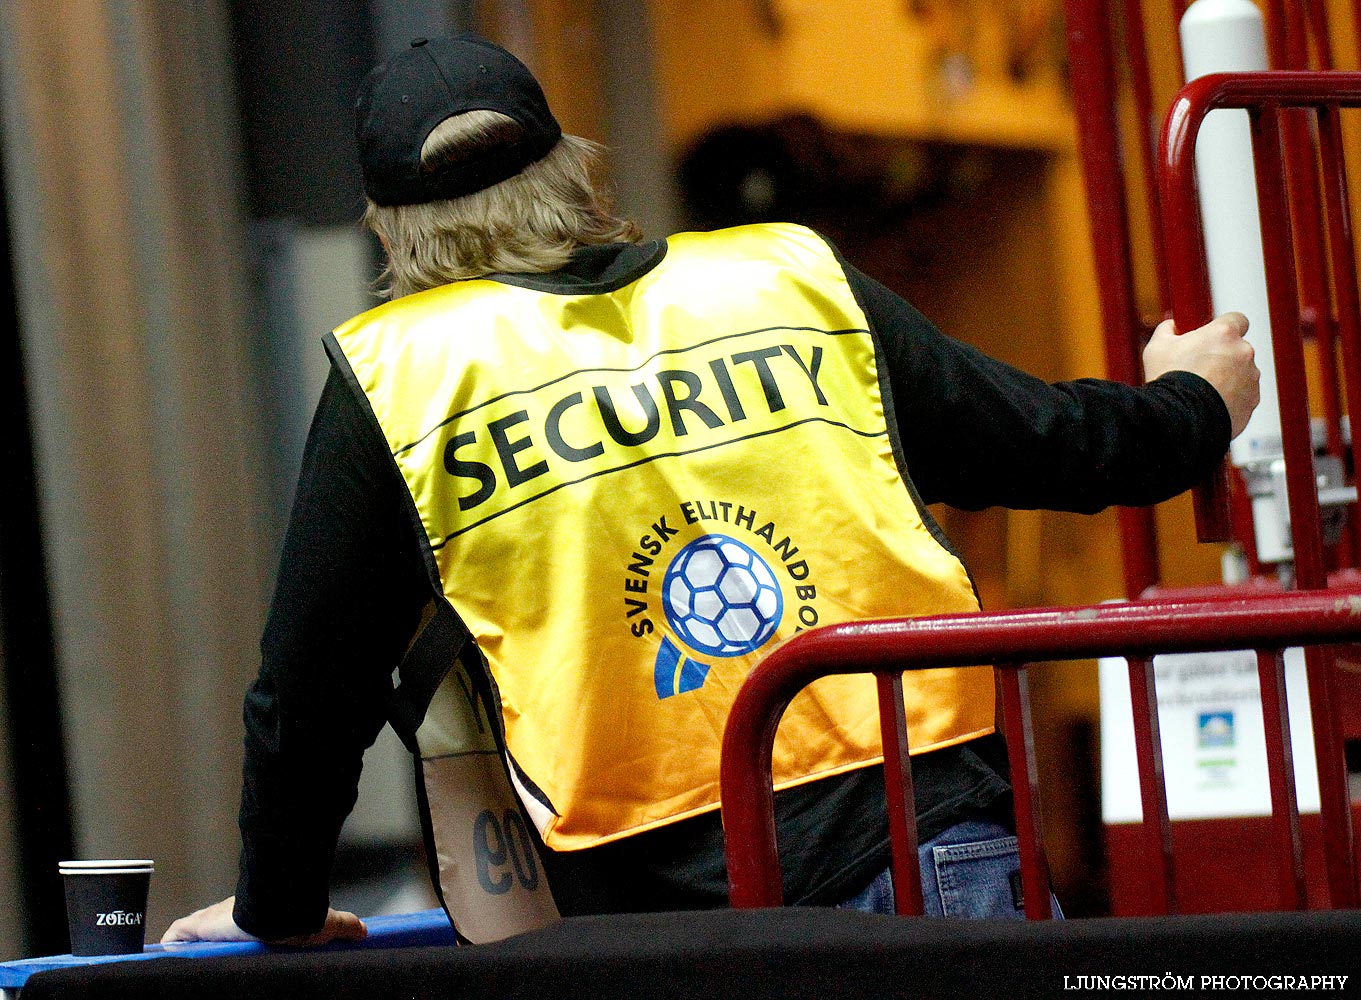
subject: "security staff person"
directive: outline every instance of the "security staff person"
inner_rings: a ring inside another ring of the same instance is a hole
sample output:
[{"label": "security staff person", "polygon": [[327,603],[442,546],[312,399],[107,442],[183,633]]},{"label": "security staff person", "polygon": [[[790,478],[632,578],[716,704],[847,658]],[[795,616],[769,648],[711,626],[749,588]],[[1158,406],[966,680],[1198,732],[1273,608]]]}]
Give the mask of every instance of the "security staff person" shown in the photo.
[{"label": "security staff person", "polygon": [[[723,906],[726,896],[717,795],[719,735],[737,687],[766,650],[803,627],[853,619],[977,608],[969,575],[925,505],[1083,510],[1158,502],[1186,489],[1214,466],[1257,403],[1257,373],[1238,313],[1179,336],[1165,323],[1147,345],[1143,388],[1089,379],[1048,385],[945,337],[907,303],[851,266],[814,231],[778,223],[643,242],[591,178],[593,145],[562,133],[531,73],[502,48],[469,35],[417,42],[368,76],[357,105],[370,226],[386,247],[389,303],[349,321],[325,340],[333,364],[308,443],[257,679],[248,694],[241,881],[236,895],[172,924],[166,940],[253,938],[311,943],[363,934],[360,920],[328,907],[327,875],[340,826],[354,800],[362,753],[388,718],[421,760],[419,787],[438,892],[461,935],[486,941],[569,914]],[[774,762],[787,900],[805,904],[892,907],[874,690],[868,678],[825,678],[800,696],[785,717]],[[1008,790],[994,735],[991,672],[982,668],[911,673],[906,682],[927,910],[949,916],[1016,915]]]}]

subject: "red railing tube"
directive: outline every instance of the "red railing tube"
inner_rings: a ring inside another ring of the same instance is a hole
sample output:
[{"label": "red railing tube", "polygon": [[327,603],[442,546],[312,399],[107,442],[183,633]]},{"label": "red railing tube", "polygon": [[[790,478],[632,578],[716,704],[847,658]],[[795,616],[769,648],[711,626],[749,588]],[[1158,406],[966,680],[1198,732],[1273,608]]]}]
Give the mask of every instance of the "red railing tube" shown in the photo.
[{"label": "red railing tube", "polygon": [[[1226,107],[1247,108],[1251,124],[1271,319],[1297,586],[1307,589],[1328,586],[1314,473],[1291,227],[1285,194],[1279,116],[1282,109],[1332,104],[1350,107],[1361,105],[1361,74],[1280,71],[1265,73],[1219,74],[1195,80],[1180,91],[1166,119],[1160,156],[1160,179],[1166,213],[1196,201],[1192,154],[1200,123],[1210,110]],[[1334,907],[1357,906],[1358,888],[1347,778],[1333,689],[1334,660],[1326,649],[1305,651],[1321,798],[1320,807],[1330,895]],[[1208,284],[1203,282],[1204,241],[1198,225],[1186,225],[1180,235],[1187,237],[1174,248],[1169,237],[1169,267],[1173,276],[1174,313],[1200,308],[1209,298]]]},{"label": "red railing tube", "polygon": [[1280,903],[1283,910],[1302,910],[1308,908],[1292,746],[1285,681],[1284,661],[1280,649],[1258,651],[1258,675],[1263,715],[1269,788],[1271,797],[1274,850],[1277,861]]},{"label": "red railing tube", "polygon": [[[1298,335],[1298,305],[1290,218],[1286,210],[1278,106],[1249,110],[1264,231],[1264,245],[1280,408],[1296,583],[1305,589],[1327,586],[1327,571],[1314,472],[1303,346]],[[1336,908],[1357,906],[1356,862],[1352,851],[1350,796],[1336,702],[1333,658],[1325,648],[1305,651],[1319,775],[1320,809],[1331,899]],[[1274,223],[1276,231],[1267,239],[1267,225]]]},{"label": "red railing tube", "polygon": [[[1353,241],[1351,214],[1338,108],[1329,104],[1318,111],[1318,123],[1324,202],[1331,259],[1338,328],[1337,332],[1342,355],[1343,369],[1348,375],[1343,381],[1348,414],[1361,415],[1361,295],[1358,291],[1357,263]],[[1350,566],[1361,565],[1361,532],[1357,525],[1357,508],[1353,507],[1349,521],[1353,543]],[[1351,447],[1352,470],[1361,470],[1361,433],[1352,433]],[[1355,431],[1359,418],[1349,417]]]},{"label": "red railing tube", "polygon": [[914,789],[909,758],[909,748],[901,671],[876,674],[881,727],[881,738],[884,751],[884,781],[889,819],[892,859],[891,863],[896,913],[906,916],[923,914],[924,908],[919,861]]},{"label": "red railing tube", "polygon": [[1051,919],[1052,915],[1049,869],[1043,846],[1042,814],[1031,717],[1027,674],[1024,665],[1015,663],[998,664],[997,679],[1010,770],[1013,777],[1013,801],[1021,869],[1024,908],[1027,919]]},{"label": "red railing tube", "polygon": [[[1141,340],[1130,251],[1130,229],[1122,164],[1119,155],[1121,144],[1117,106],[1117,88],[1108,0],[1064,0],[1070,78],[1085,187],[1106,350],[1107,376],[1130,385],[1142,383]],[[1156,528],[1151,508],[1120,508],[1119,517],[1126,596],[1135,596],[1160,579]]]},{"label": "red railing tube", "polygon": [[1158,120],[1154,110],[1150,68],[1148,58],[1142,2],[1138,0],[1125,0],[1124,34],[1128,56],[1129,73],[1138,127],[1137,135],[1148,209],[1154,266],[1159,288],[1157,311],[1159,320],[1169,309],[1170,297],[1165,266],[1163,224],[1156,181],[1155,150]]},{"label": "red railing tube", "polygon": [[[782,900],[771,787],[772,750],[779,718],[795,695],[819,676],[973,665],[1004,659],[1012,664],[1113,655],[1146,657],[1165,652],[1199,652],[1239,648],[1266,649],[1361,641],[1361,589],[1332,589],[1243,596],[1182,599],[852,623],[811,629],[781,644],[752,671],[736,697],[722,740],[721,791],[732,904],[740,907],[777,906]],[[1013,785],[1034,781],[1033,762],[1012,750],[1012,761],[1023,761]],[[1016,738],[1015,727],[1009,727],[1008,742]]]},{"label": "red railing tube", "polygon": [[1170,914],[1178,912],[1170,819],[1167,805],[1160,728],[1153,661],[1150,657],[1129,657],[1128,661],[1137,766],[1139,774],[1143,832],[1146,855],[1149,861],[1150,911],[1155,914]]},{"label": "red railing tube", "polygon": [[1284,456],[1286,462],[1295,576],[1299,587],[1308,588],[1326,587],[1326,569],[1315,480],[1304,352],[1300,334],[1299,297],[1295,263],[1293,230],[1285,187],[1285,169],[1282,154],[1281,105],[1264,99],[1247,109],[1251,126],[1263,239],[1273,351],[1275,360]]},{"label": "red railing tube", "polygon": [[[1328,453],[1340,457],[1343,451],[1340,424],[1341,413],[1336,362],[1336,341],[1327,282],[1326,250],[1320,221],[1323,217],[1315,140],[1311,131],[1309,113],[1301,108],[1282,112],[1288,202],[1297,237],[1294,242],[1300,277],[1300,330],[1316,339],[1323,409],[1326,420]],[[1298,71],[1309,70],[1308,38],[1311,20],[1309,6],[1302,0],[1273,0],[1269,6],[1273,61],[1277,69]],[[1327,46],[1326,25],[1321,45]]]},{"label": "red railing tube", "polygon": [[[1213,318],[1204,238],[1194,172],[1194,133],[1199,131],[1200,120],[1191,118],[1192,103],[1180,95],[1169,110],[1161,137],[1158,163],[1161,208],[1164,216],[1165,265],[1171,297],[1172,314],[1178,329],[1184,332],[1199,327]],[[1196,487],[1193,496],[1197,538],[1203,542],[1221,542],[1233,540],[1232,492],[1227,458],[1206,481]],[[1171,184],[1168,178],[1189,178],[1189,183]],[[1202,77],[1182,91],[1182,96],[1202,82]]]}]

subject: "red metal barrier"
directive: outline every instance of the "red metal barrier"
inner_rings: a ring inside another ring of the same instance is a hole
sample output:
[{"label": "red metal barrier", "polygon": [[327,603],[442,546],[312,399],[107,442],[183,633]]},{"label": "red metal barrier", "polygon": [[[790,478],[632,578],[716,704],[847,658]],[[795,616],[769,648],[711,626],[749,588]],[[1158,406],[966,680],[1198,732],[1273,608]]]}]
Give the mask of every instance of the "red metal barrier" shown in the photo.
[{"label": "red metal barrier", "polygon": [[[1337,363],[1338,323],[1329,291],[1328,247],[1324,232],[1325,211],[1320,175],[1320,155],[1326,164],[1328,155],[1320,136],[1312,130],[1308,110],[1292,109],[1282,113],[1287,201],[1296,230],[1292,246],[1298,262],[1301,335],[1318,343],[1315,359],[1319,372],[1318,383],[1326,432],[1325,453],[1341,458],[1343,453],[1341,396]],[[1274,69],[1294,71],[1334,68],[1326,14],[1321,2],[1270,0],[1267,5],[1268,40]],[[1353,518],[1345,525],[1343,543],[1334,554],[1333,565],[1356,565],[1360,541]],[[1334,165],[1339,170],[1342,163],[1339,145]],[[1311,66],[1310,41],[1316,54]]]},{"label": "red metal barrier", "polygon": [[[1251,125],[1281,423],[1296,585],[1306,589],[1325,588],[1328,576],[1314,465],[1294,236],[1283,151],[1286,144],[1282,116],[1297,109],[1318,109],[1323,149],[1324,196],[1328,207],[1328,240],[1333,249],[1340,301],[1355,306],[1355,270],[1351,250],[1345,177],[1336,122],[1339,109],[1361,107],[1361,73],[1280,72],[1219,74],[1195,80],[1180,91],[1166,118],[1158,159],[1174,317],[1180,329],[1191,329],[1211,319],[1212,311],[1194,169],[1195,142],[1205,116],[1215,108],[1246,109]],[[1309,650],[1307,656],[1311,711],[1320,770],[1321,811],[1331,899],[1336,906],[1357,906],[1359,897],[1352,845],[1351,815],[1340,728],[1333,691],[1337,684],[1334,662],[1326,650]],[[1353,311],[1339,322],[1351,357],[1358,353],[1354,337],[1361,317]],[[1349,384],[1349,400],[1358,400],[1357,388]],[[1348,364],[1353,383],[1361,370]],[[1308,204],[1298,210],[1309,215]]]},{"label": "red metal barrier", "polygon": [[[1145,334],[1135,301],[1133,265],[1130,254],[1130,227],[1117,106],[1118,101],[1109,0],[1064,0],[1070,74],[1077,114],[1079,149],[1082,159],[1101,308],[1108,377],[1131,385],[1143,382],[1140,355]],[[1120,508],[1119,513],[1126,596],[1135,596],[1160,579],[1154,511],[1149,508]]]},{"label": "red metal barrier", "polygon": [[[1143,0],[1122,0],[1121,18],[1113,19],[1109,0],[1065,0],[1069,61],[1080,154],[1086,186],[1110,378],[1137,384],[1141,379],[1139,353],[1151,325],[1137,313],[1130,212],[1148,212],[1152,262],[1160,283],[1158,301],[1150,306],[1156,314],[1165,314],[1170,302],[1170,280],[1181,267],[1164,249],[1171,210],[1153,180],[1149,119],[1156,105],[1148,60],[1149,48],[1179,50],[1177,36],[1146,38]],[[1346,192],[1332,177],[1341,170],[1340,144],[1331,152],[1321,116],[1317,133],[1311,130],[1306,111],[1292,109],[1283,116],[1286,193],[1297,226],[1291,246],[1300,261],[1298,329],[1303,337],[1316,342],[1320,409],[1326,421],[1326,453],[1342,458],[1347,454],[1340,429],[1344,396],[1348,413],[1357,413],[1357,369],[1348,365],[1352,378],[1342,379],[1335,362],[1339,343],[1345,359],[1357,346],[1347,342],[1350,319],[1340,282],[1355,282],[1355,270],[1339,262],[1341,222],[1333,217],[1327,187]],[[1269,60],[1274,70],[1333,69],[1328,12],[1318,0],[1265,0]],[[1236,541],[1245,549],[1251,570],[1257,571],[1251,519],[1234,506],[1233,472],[1225,465],[1195,493],[1197,536],[1203,541]],[[1150,511],[1120,511],[1127,596],[1134,597],[1159,581],[1156,526]],[[1361,565],[1361,530],[1354,515],[1343,524],[1341,542],[1325,553],[1331,569]],[[1141,198],[1127,189],[1124,169],[1137,154],[1149,186]],[[1123,100],[1132,103],[1136,124],[1132,141],[1121,134],[1119,108]],[[1175,0],[1169,11],[1178,22],[1189,4]],[[1128,80],[1128,94],[1121,94],[1121,80]]]},{"label": "red metal barrier", "polygon": [[[1166,802],[1161,787],[1161,752],[1156,729],[1156,694],[1149,662],[1156,653],[1258,649],[1264,699],[1274,835],[1283,906],[1303,907],[1303,871],[1280,652],[1285,647],[1361,641],[1361,591],[1323,590],[1228,598],[1154,601],[853,623],[812,629],[777,647],[748,677],[737,697],[723,737],[721,792],[732,906],[748,908],[783,905],[771,779],[773,743],[781,715],[796,694],[822,675],[872,673],[878,676],[887,767],[910,775],[899,682],[902,671],[1005,661],[999,670],[999,695],[1012,772],[1027,918],[1049,916],[1049,898],[1025,679],[1027,663],[1118,655],[1130,657],[1137,743],[1141,746],[1144,823],[1149,832],[1151,880],[1163,888],[1165,910],[1175,910]],[[915,826],[909,781],[886,780],[886,788],[901,821],[892,821],[895,885],[913,888],[898,894],[898,913],[922,912],[916,871]]]},{"label": "red metal barrier", "polygon": [[[1320,0],[1263,0],[1271,68],[1243,100],[1259,102],[1253,114],[1263,212],[1263,230],[1289,484],[1287,496],[1296,554],[1293,585],[1307,590],[1328,587],[1329,572],[1361,566],[1361,531],[1355,505],[1348,510],[1339,544],[1325,546],[1313,487],[1311,409],[1305,395],[1303,343],[1314,341],[1318,412],[1326,425],[1325,452],[1349,463],[1350,483],[1361,468],[1361,435],[1343,442],[1341,413],[1361,414],[1361,308],[1339,119],[1341,107],[1355,107],[1355,74],[1303,72],[1334,69],[1328,8]],[[1154,170],[1148,119],[1159,105],[1150,71],[1149,52],[1179,52],[1177,33],[1166,36],[1164,14],[1179,22],[1189,3],[1151,4],[1144,0],[1064,0],[1072,94],[1093,242],[1109,377],[1136,384],[1141,380],[1140,351],[1153,320],[1172,309],[1182,330],[1197,326],[1212,316],[1189,140],[1177,165],[1168,166],[1168,140],[1175,126],[1182,141],[1195,131],[1212,98],[1221,107],[1248,107],[1201,81],[1181,92],[1168,118]],[[1328,650],[1311,650],[1307,659],[1322,799],[1322,819],[1333,905],[1356,905],[1361,896],[1357,883],[1335,690],[1341,680]],[[1226,463],[1194,494],[1197,535],[1203,541],[1237,541],[1253,576],[1276,569],[1258,559],[1251,504],[1241,475]],[[1119,511],[1126,597],[1162,589],[1156,522],[1150,509]],[[1159,299],[1138,307],[1131,219],[1146,211]],[[1125,168],[1142,162],[1146,191],[1127,184]],[[1121,106],[1131,104],[1136,126],[1131,137],[1121,126]],[[1352,0],[1351,27],[1361,39],[1361,0]],[[1165,193],[1168,183],[1188,185],[1178,198]],[[1147,38],[1146,23],[1163,23]],[[1168,170],[1181,170],[1180,180],[1169,181]],[[1174,904],[1170,881],[1163,895]]]}]

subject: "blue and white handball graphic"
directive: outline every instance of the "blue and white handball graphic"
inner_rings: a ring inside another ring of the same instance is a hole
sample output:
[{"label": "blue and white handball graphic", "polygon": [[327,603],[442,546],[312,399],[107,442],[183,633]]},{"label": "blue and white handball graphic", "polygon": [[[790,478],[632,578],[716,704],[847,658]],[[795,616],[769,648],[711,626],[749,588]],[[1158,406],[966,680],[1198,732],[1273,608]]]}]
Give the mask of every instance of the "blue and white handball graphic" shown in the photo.
[{"label": "blue and white handball graphic", "polygon": [[712,533],[689,543],[676,554],[665,574],[662,587],[663,605],[667,621],[679,638],[696,651],[719,657],[733,657],[754,651],[770,638],[781,620],[784,598],[771,568],[755,551],[731,537]]}]

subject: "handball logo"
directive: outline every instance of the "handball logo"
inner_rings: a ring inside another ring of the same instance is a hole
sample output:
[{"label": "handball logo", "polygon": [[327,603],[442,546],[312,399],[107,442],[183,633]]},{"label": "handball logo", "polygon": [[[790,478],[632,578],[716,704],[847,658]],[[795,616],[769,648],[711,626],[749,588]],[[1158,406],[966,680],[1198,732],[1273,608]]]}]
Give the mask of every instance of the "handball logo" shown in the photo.
[{"label": "handball logo", "polygon": [[687,543],[673,559],[664,576],[662,591],[664,615],[677,636],[694,650],[717,657],[734,657],[754,651],[770,638],[780,622],[784,600],[775,576],[766,562],[751,548],[726,535],[712,534]]}]

